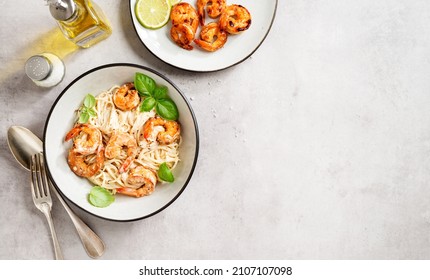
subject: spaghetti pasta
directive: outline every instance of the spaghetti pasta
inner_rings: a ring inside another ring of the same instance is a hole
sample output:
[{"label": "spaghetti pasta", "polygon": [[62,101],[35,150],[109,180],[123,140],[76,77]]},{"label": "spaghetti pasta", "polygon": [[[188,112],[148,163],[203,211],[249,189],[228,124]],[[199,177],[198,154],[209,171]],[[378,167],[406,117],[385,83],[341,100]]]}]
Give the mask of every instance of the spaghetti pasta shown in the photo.
[{"label": "spaghetti pasta", "polygon": [[[108,90],[102,92],[95,97],[94,116],[90,117],[86,126],[94,128],[100,131],[102,135],[102,144],[105,148],[105,155],[103,164],[98,172],[86,178],[94,184],[110,190],[114,194],[118,192],[139,197],[150,194],[154,190],[154,186],[150,188],[150,184],[156,184],[159,180],[156,174],[161,164],[166,163],[170,170],[174,169],[177,165],[179,161],[179,147],[181,140],[179,132],[179,124],[177,124],[179,137],[174,141],[170,143],[162,143],[157,140],[157,135],[166,131],[166,128],[162,125],[153,126],[150,135],[144,137],[144,131],[145,123],[155,118],[159,118],[154,109],[148,112],[141,112],[138,107],[125,111],[118,108],[115,103],[115,95],[121,86],[114,86]],[[96,161],[97,154],[85,155],[85,162],[89,165]],[[107,154],[109,146],[114,140],[117,149],[115,155]],[[80,140],[90,138],[83,133],[78,136]],[[73,172],[74,167],[70,166]],[[140,192],[134,191],[140,189]],[[130,162],[126,162],[129,158]]]}]

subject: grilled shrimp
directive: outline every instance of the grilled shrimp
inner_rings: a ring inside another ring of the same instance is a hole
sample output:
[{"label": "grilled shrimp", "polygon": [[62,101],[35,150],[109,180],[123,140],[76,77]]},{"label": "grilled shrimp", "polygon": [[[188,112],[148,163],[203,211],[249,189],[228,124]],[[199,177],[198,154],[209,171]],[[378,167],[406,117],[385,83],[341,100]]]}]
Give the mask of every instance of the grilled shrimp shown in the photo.
[{"label": "grilled shrimp", "polygon": [[208,16],[212,18],[217,18],[222,12],[226,6],[226,0],[198,0],[197,3],[197,11],[199,18],[200,23],[203,27],[205,24],[205,7],[207,10]]},{"label": "grilled shrimp", "polygon": [[123,111],[127,111],[131,110],[135,108],[139,105],[140,102],[140,98],[138,92],[135,88],[133,83],[127,83],[123,85],[115,92],[115,93],[113,97],[113,101],[116,107]]},{"label": "grilled shrimp", "polygon": [[[166,120],[159,117],[153,117],[148,120],[144,125],[143,130],[143,134],[144,138],[148,140],[153,137],[161,144],[170,144],[178,140],[180,136],[180,128],[179,124],[175,121]],[[157,127],[161,128],[161,130],[155,129]]]},{"label": "grilled shrimp", "polygon": [[187,24],[178,24],[176,25],[172,25],[171,29],[170,34],[174,42],[179,46],[187,50],[192,50],[193,46],[189,45],[194,41],[195,32],[193,31],[191,26]]},{"label": "grilled shrimp", "polygon": [[119,173],[122,173],[126,171],[133,160],[137,154],[137,143],[135,139],[129,133],[115,132],[109,140],[106,146],[105,155],[107,159],[120,158],[121,156],[121,152],[124,146],[126,149],[126,154],[127,156],[119,170]]},{"label": "grilled shrimp", "polygon": [[218,23],[212,22],[202,28],[200,35],[200,39],[195,39],[194,42],[204,50],[212,52],[217,50],[224,46],[227,40],[227,34],[225,31],[221,30]]},{"label": "grilled shrimp", "polygon": [[127,183],[138,188],[126,187],[122,187],[116,188],[117,193],[118,193],[130,196],[139,197],[145,196],[151,194],[155,190],[155,186],[157,182],[157,176],[155,172],[142,166],[138,166],[134,168],[131,168],[128,172]]},{"label": "grilled shrimp", "polygon": [[100,145],[102,145],[102,134],[99,129],[91,125],[85,124],[78,124],[69,131],[65,137],[65,141],[69,141],[73,138],[74,145],[72,149],[77,153],[84,155],[94,154],[97,150]]},{"label": "grilled shrimp", "polygon": [[219,22],[221,29],[231,34],[238,34],[239,32],[247,30],[251,24],[251,16],[248,10],[244,7],[240,5],[230,5],[225,8],[221,15]]},{"label": "grilled shrimp", "polygon": [[173,26],[183,24],[188,24],[193,32],[195,34],[197,30],[199,23],[198,15],[196,11],[193,6],[187,3],[183,2],[173,6],[170,16],[171,21]]},{"label": "grilled shrimp", "polygon": [[94,176],[102,167],[104,162],[104,147],[101,145],[99,145],[95,153],[95,158],[91,160],[91,159],[94,154],[86,155],[76,152],[73,148],[69,150],[68,159],[68,163],[71,170],[77,175],[81,177],[86,177],[86,178]]}]

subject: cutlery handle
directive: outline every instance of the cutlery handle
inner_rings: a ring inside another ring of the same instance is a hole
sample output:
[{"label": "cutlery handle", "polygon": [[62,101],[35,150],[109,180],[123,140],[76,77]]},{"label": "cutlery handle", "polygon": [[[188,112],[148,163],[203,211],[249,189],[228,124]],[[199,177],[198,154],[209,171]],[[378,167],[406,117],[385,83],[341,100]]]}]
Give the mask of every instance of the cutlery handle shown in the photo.
[{"label": "cutlery handle", "polygon": [[60,247],[55,230],[51,215],[51,213],[49,205],[45,203],[43,203],[41,209],[42,209],[42,211],[46,217],[50,229],[53,242],[54,249],[55,255],[55,259],[58,260],[64,260]]},{"label": "cutlery handle", "polygon": [[74,225],[83,245],[85,250],[90,257],[95,258],[100,257],[104,253],[105,247],[104,243],[97,234],[88,227],[88,225],[83,222],[69,207],[55,188],[51,184],[51,189],[56,195],[70,217]]}]

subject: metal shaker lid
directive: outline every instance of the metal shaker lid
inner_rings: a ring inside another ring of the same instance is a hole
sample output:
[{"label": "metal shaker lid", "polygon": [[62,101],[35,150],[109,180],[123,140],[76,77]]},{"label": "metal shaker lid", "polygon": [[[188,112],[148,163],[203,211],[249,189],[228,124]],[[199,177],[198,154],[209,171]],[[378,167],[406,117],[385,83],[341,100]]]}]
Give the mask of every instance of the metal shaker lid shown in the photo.
[{"label": "metal shaker lid", "polygon": [[45,57],[40,55],[36,55],[31,57],[26,61],[25,68],[26,75],[30,78],[34,80],[40,81],[46,78],[50,73],[52,69],[52,67],[50,61]]},{"label": "metal shaker lid", "polygon": [[76,10],[76,3],[72,0],[48,0],[47,4],[48,3],[51,14],[56,20],[64,21],[70,19],[74,14]]}]

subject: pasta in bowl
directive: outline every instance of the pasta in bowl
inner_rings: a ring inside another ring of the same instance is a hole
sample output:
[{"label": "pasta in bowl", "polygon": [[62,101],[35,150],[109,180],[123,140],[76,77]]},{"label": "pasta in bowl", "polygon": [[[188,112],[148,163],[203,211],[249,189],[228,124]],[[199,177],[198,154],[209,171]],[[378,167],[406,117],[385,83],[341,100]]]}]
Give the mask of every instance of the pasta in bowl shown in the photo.
[{"label": "pasta in bowl", "polygon": [[115,221],[131,221],[148,217],[157,213],[172,203],[183,191],[191,178],[197,161],[199,141],[197,124],[192,108],[181,91],[170,81],[155,71],[141,66],[130,64],[110,64],[93,69],[83,74],[66,87],[55,102],[48,116],[44,136],[44,152],[49,173],[56,188],[69,200],[84,210],[99,217]]}]

